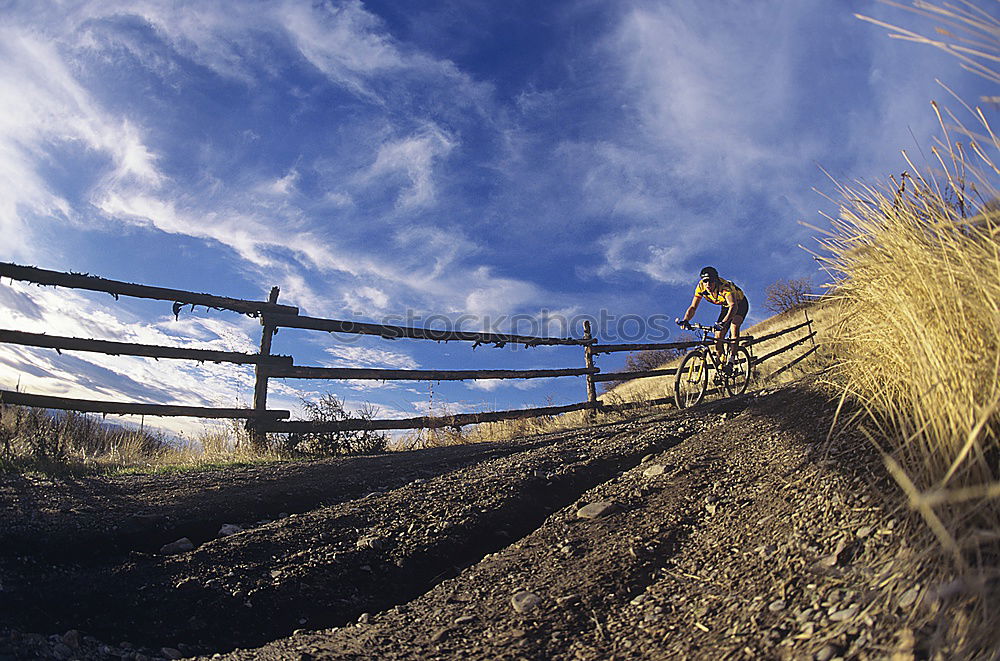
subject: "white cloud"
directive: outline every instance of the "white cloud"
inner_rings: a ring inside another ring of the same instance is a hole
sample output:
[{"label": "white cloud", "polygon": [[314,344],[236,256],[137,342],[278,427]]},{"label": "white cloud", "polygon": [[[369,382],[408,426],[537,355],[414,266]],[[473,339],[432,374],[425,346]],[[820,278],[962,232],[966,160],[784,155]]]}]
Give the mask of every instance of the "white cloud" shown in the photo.
[{"label": "white cloud", "polygon": [[435,126],[428,126],[419,133],[400,140],[391,140],[382,145],[379,149],[374,162],[362,180],[370,186],[387,187],[393,175],[403,175],[410,184],[402,188],[397,200],[397,208],[406,209],[428,206],[434,203],[436,196],[436,188],[433,176],[435,162],[449,153],[455,146],[455,140]]},{"label": "white cloud", "polygon": [[156,166],[156,158],[144,144],[140,132],[132,122],[106,114],[76,80],[54,46],[31,34],[6,27],[0,29],[0,164],[0,181],[4,182],[5,193],[0,204],[0,229],[8,242],[7,249],[16,255],[30,258],[43,248],[34,247],[25,218],[29,216],[72,218],[75,212],[70,203],[40,175],[40,168],[47,165],[51,150],[78,145],[81,151],[88,150],[104,155],[110,161],[98,184],[111,189],[126,181],[156,188],[164,180]]},{"label": "white cloud", "polygon": [[325,349],[327,353],[335,358],[335,363],[327,363],[327,366],[344,367],[365,367],[391,369],[415,369],[419,368],[419,363],[408,354],[373,348],[339,344]]}]

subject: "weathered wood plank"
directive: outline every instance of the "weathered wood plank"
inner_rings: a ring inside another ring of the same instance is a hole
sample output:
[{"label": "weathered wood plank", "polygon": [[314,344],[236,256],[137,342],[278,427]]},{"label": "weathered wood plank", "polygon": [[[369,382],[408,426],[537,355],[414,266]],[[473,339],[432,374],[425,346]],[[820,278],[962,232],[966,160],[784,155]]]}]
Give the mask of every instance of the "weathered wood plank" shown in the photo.
[{"label": "weathered wood plank", "polygon": [[653,370],[628,372],[617,372],[613,373],[597,374],[592,377],[595,382],[620,381],[661,376],[676,375],[677,368],[666,368]]},{"label": "weathered wood plank", "polygon": [[265,314],[264,323],[278,327],[355,334],[374,335],[389,339],[398,339],[403,338],[442,341],[470,341],[482,344],[523,344],[527,346],[558,345],[577,346],[585,345],[587,341],[573,338],[546,338],[499,333],[490,333],[419,328],[351,321],[345,321],[284,314]]},{"label": "weathered wood plank", "polygon": [[364,430],[391,430],[425,428],[454,427],[513,419],[527,418],[553,415],[591,408],[596,406],[588,401],[571,405],[479,413],[462,414],[439,417],[421,417],[401,419],[351,420],[321,422],[301,421],[280,422],[276,421],[262,421],[258,426],[265,431],[276,433],[315,433]]},{"label": "weathered wood plank", "polygon": [[613,344],[608,344],[602,345],[598,344],[591,347],[593,354],[610,353],[628,351],[645,351],[671,349],[685,349],[700,346],[704,346],[711,342],[704,342],[700,340],[690,341],[666,343]]},{"label": "weathered wood plank", "polygon": [[89,400],[49,396],[4,390],[0,390],[0,403],[41,408],[126,415],[127,414],[162,416],[185,416],[203,418],[251,419],[255,418],[272,419],[286,419],[290,417],[290,411],[283,410],[256,411],[252,409],[234,409],[131,403]]},{"label": "weathered wood plank", "polygon": [[[584,338],[589,343],[584,347],[585,355],[585,366],[589,369],[593,369],[595,365],[594,360],[594,355],[590,341],[593,340],[591,322],[588,320],[584,320]],[[587,401],[593,405],[598,404],[596,389],[596,383],[594,379],[594,372],[592,371],[587,374],[586,384],[588,400]],[[589,411],[589,420],[593,423],[596,419],[596,407],[592,407]]]},{"label": "weathered wood plank", "polygon": [[607,404],[601,403],[599,409],[601,412],[624,411],[655,406],[668,405],[675,405],[675,400],[673,396],[636,402],[627,402],[619,404]]},{"label": "weathered wood plank", "polygon": [[269,378],[327,379],[333,380],[344,379],[369,380],[410,380],[445,381],[479,379],[526,379],[584,375],[599,373],[599,368],[544,369],[534,370],[407,370],[372,368],[331,368],[300,366],[266,366],[265,371]]},{"label": "weathered wood plank", "polygon": [[103,292],[117,296],[122,295],[133,297],[167,301],[235,311],[246,314],[257,315],[266,312],[275,312],[294,315],[299,312],[295,306],[275,305],[260,301],[253,301],[131,283],[106,279],[90,275],[58,272],[10,263],[0,262],[0,276],[45,285],[49,285]]},{"label": "weathered wood plank", "polygon": [[754,360],[754,365],[759,364],[767,360],[793,348],[801,344],[814,337],[816,333],[814,331],[799,339],[775,350],[761,357]]},{"label": "weathered wood plank", "polygon": [[61,350],[81,351],[101,353],[109,355],[125,355],[158,358],[195,360],[206,362],[244,364],[256,364],[260,362],[278,365],[292,365],[292,356],[268,356],[262,357],[257,354],[139,344],[100,340],[67,337],[0,329],[0,342],[5,343]]},{"label": "weathered wood plank", "polygon": [[785,371],[817,351],[818,346],[814,346],[779,369],[765,377],[765,380],[773,379]]},{"label": "weathered wood plank", "polygon": [[753,344],[758,344],[762,342],[770,340],[802,328],[808,325],[810,322],[804,322],[797,325],[754,339]]}]

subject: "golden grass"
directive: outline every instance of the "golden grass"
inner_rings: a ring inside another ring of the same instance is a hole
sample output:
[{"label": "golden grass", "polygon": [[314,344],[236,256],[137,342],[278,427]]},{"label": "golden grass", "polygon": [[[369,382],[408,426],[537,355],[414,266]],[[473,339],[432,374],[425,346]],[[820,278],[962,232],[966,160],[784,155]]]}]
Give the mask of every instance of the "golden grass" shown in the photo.
[{"label": "golden grass", "polygon": [[[982,110],[966,106],[973,129],[968,128],[953,114],[934,105],[943,131],[928,164],[919,169],[907,158],[908,172],[881,184],[840,186],[840,210],[830,233],[821,242],[823,260],[835,282],[831,298],[841,305],[841,317],[829,342],[836,360],[831,380],[863,408],[859,429],[881,450],[887,468],[949,556],[962,581],[964,603],[945,613],[924,612],[926,627],[937,630],[935,647],[940,658],[994,658],[1000,641],[995,585],[1000,573],[1000,321],[1000,168],[1000,144]],[[915,11],[941,20],[934,40],[882,23],[898,38],[929,44],[956,55],[965,67],[996,83],[1000,78],[989,66],[1000,61],[1000,22],[995,17],[995,1],[985,10],[963,1],[947,4],[915,3]],[[949,571],[939,566],[937,580]]]},{"label": "golden grass", "polygon": [[0,404],[0,472],[35,472],[52,475],[127,472],[152,472],[166,470],[187,470],[223,465],[270,462],[290,459],[286,454],[273,449],[257,449],[239,421],[207,428],[196,438],[185,443],[170,441],[157,433],[141,429],[123,429],[104,425],[96,416],[74,413],[54,415],[44,410]]},{"label": "golden grass", "polygon": [[[942,186],[917,174],[898,186],[842,188],[845,201],[831,235],[823,241],[829,270],[838,277],[835,297],[842,305],[843,319],[830,345],[837,357],[836,376],[848,393],[863,402],[912,488],[916,504],[923,496],[945,501],[944,491],[953,488],[989,495],[996,485],[1000,405],[1000,247],[997,240],[999,213],[983,208],[977,198],[963,193],[958,173],[950,172]],[[947,164],[970,173],[971,167],[953,151],[956,162]],[[956,549],[955,541],[938,531],[945,546]],[[996,513],[995,504],[984,498],[982,506]]]}]

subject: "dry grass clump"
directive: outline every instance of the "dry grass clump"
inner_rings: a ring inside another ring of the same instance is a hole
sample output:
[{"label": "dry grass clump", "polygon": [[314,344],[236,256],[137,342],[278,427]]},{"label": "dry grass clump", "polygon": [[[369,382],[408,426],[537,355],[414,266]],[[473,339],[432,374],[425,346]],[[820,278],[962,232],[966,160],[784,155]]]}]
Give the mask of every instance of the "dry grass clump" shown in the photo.
[{"label": "dry grass clump", "polygon": [[276,447],[258,449],[241,422],[232,421],[227,425],[208,427],[195,439],[185,442],[171,441],[158,432],[142,429],[132,429],[107,424],[97,416],[73,412],[55,413],[41,409],[0,404],[0,472],[36,472],[53,475],[124,472],[147,472],[194,469],[225,465],[268,462],[290,459],[289,454]]},{"label": "dry grass clump", "polygon": [[[944,658],[994,657],[1000,638],[996,614],[996,592],[1000,578],[1000,392],[1000,170],[1000,143],[981,109],[966,107],[975,123],[972,129],[934,104],[943,132],[922,175],[909,160],[909,172],[882,184],[841,186],[840,212],[829,235],[821,241],[843,315],[831,344],[836,357],[835,382],[863,408],[862,431],[883,450],[884,462],[951,558],[959,578],[951,583],[951,594],[968,598],[948,614],[927,612],[925,626],[949,633],[937,637],[936,653]],[[918,1],[917,12],[939,18],[944,26],[937,29],[951,44],[894,27],[896,37],[928,43],[959,56],[966,67],[998,83],[1000,78],[985,65],[1000,61],[1000,21],[968,2],[938,6]]]},{"label": "dry grass clump", "polygon": [[71,412],[55,415],[45,410],[0,404],[0,471],[83,472],[158,461],[169,452],[169,446],[161,435],[142,430],[132,430],[105,425],[93,416]]},{"label": "dry grass clump", "polygon": [[[977,501],[990,522],[998,523],[995,497],[1000,495],[1000,280],[1000,206],[998,196],[1000,143],[981,109],[968,109],[977,123],[972,131],[935,104],[944,135],[932,151],[935,161],[925,177],[909,162],[912,171],[883,185],[841,186],[842,205],[831,234],[822,241],[826,264],[836,280],[834,297],[843,305],[843,321],[834,340],[839,375],[848,392],[862,399],[886,438],[893,439],[892,459],[907,472],[901,478],[933,522],[937,517],[927,508],[942,502]],[[1000,55],[1000,23],[977,10],[917,3],[921,11],[943,16],[952,31],[956,24],[974,33],[978,53]],[[932,524],[944,543],[955,550],[955,542],[937,522]],[[960,44],[946,49],[967,56],[969,40],[957,39]],[[915,34],[900,30],[905,39],[920,40]]]}]

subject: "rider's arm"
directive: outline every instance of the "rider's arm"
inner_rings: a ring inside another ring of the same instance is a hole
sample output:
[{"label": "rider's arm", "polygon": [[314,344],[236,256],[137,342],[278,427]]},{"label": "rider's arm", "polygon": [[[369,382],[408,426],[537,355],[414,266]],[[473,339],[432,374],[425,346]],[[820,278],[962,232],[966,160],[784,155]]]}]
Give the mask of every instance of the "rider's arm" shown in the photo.
[{"label": "rider's arm", "polygon": [[724,328],[729,325],[736,309],[736,303],[734,295],[730,291],[726,291],[724,295],[725,295],[726,304],[728,309],[728,313],[724,319],[720,322],[723,327]]},{"label": "rider's arm", "polygon": [[685,313],[682,319],[682,322],[688,322],[694,315],[697,308],[699,304],[702,299],[701,295],[696,294],[693,298],[690,306]]}]

